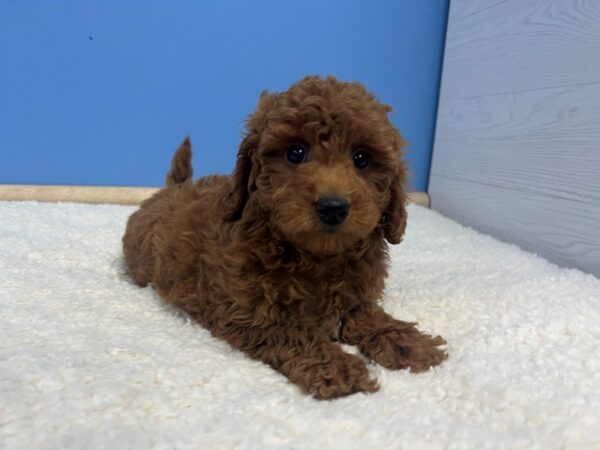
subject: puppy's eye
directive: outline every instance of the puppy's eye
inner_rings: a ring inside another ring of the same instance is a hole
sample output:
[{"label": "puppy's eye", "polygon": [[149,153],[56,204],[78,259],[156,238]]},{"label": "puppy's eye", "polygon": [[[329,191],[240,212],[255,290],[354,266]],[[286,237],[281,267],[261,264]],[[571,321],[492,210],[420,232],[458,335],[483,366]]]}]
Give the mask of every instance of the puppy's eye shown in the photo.
[{"label": "puppy's eye", "polygon": [[356,151],[353,156],[353,160],[355,167],[359,169],[363,169],[367,167],[369,165],[370,159],[369,154],[363,149],[359,149],[361,150]]},{"label": "puppy's eye", "polygon": [[286,155],[289,162],[293,164],[299,164],[306,161],[308,153],[306,147],[300,144],[295,144],[288,148]]}]

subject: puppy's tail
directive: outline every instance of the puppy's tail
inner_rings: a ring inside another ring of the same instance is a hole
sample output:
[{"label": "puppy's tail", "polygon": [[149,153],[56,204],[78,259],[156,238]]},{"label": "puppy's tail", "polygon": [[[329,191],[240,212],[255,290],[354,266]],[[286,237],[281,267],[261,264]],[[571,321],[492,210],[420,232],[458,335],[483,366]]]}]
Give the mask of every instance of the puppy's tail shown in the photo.
[{"label": "puppy's tail", "polygon": [[166,177],[166,185],[171,186],[176,184],[180,184],[185,182],[193,177],[193,170],[191,162],[192,156],[191,143],[189,137],[186,137],[174,155],[171,164],[171,168]]}]

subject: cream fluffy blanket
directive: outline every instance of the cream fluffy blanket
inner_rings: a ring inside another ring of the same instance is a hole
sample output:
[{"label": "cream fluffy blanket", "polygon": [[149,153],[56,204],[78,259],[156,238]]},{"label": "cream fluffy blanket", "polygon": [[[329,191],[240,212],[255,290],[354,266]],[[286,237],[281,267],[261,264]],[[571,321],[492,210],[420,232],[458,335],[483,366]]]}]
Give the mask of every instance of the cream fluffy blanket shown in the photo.
[{"label": "cream fluffy blanket", "polygon": [[132,207],[0,201],[0,448],[212,449],[387,449],[498,448],[583,449],[600,448],[600,280],[579,271],[559,268],[538,257],[461,226],[429,210],[411,205],[406,242],[392,249],[393,266],[385,300],[385,309],[402,320],[418,321],[422,329],[444,336],[448,341],[449,360],[434,370],[418,375],[370,366],[383,388],[374,395],[359,394],[327,403],[304,396],[275,371],[220,342],[184,315],[162,304],[151,288],[139,289],[124,274],[119,242]]}]

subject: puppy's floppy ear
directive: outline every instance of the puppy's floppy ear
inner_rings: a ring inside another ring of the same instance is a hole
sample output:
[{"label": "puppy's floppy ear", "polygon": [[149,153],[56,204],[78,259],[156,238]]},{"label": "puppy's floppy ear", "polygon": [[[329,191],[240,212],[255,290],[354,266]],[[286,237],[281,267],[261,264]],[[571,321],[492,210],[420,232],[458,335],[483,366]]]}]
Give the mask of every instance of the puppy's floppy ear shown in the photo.
[{"label": "puppy's floppy ear", "polygon": [[257,176],[259,168],[253,166],[252,156],[258,147],[260,142],[260,137],[265,125],[267,112],[273,107],[277,95],[264,91],[261,94],[258,105],[255,112],[248,119],[246,125],[247,133],[240,146],[237,157],[237,161],[231,178],[232,186],[226,200],[225,209],[225,219],[231,221],[235,221],[240,219],[244,210],[247,201],[250,195],[255,188],[254,184]]},{"label": "puppy's floppy ear", "polygon": [[[406,228],[407,218],[406,208],[407,196],[402,186],[403,180],[403,174],[397,173],[390,187],[390,201],[388,207],[382,217],[382,227],[385,237],[389,243],[394,244],[400,243],[404,234]],[[400,168],[398,172],[404,172],[403,168]]]},{"label": "puppy's floppy ear", "polygon": [[258,133],[254,132],[250,132],[243,140],[238,151],[236,164],[231,177],[232,186],[224,205],[224,212],[225,220],[233,221],[240,220],[251,190],[250,181],[252,170],[252,154],[254,150],[258,145],[259,137]]},{"label": "puppy's floppy ear", "polygon": [[381,223],[385,238],[390,244],[397,244],[401,242],[406,228],[407,220],[407,214],[406,207],[408,196],[404,189],[404,184],[407,178],[407,167],[402,159],[403,155],[401,148],[405,146],[405,142],[399,132],[396,131],[395,147],[400,156],[390,188],[390,202],[383,214]]}]

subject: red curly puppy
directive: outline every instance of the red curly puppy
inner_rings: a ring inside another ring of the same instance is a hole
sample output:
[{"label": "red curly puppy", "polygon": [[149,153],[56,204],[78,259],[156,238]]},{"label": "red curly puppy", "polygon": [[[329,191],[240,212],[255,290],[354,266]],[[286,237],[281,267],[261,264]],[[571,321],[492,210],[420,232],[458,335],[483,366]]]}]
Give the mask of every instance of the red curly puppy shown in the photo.
[{"label": "red curly puppy", "polygon": [[175,154],[166,187],[142,205],[129,219],[123,242],[124,252],[130,275],[141,287],[150,283],[167,302],[182,308],[216,336],[281,372],[306,392],[324,400],[361,391],[373,392],[379,389],[362,358],[344,352],[336,341],[356,345],[365,356],[390,369],[408,368],[417,373],[443,361],[447,354],[438,347],[446,342],[440,336],[433,338],[418,331],[414,324],[393,319],[379,306],[388,267],[387,243],[400,243],[406,224],[406,195],[402,187],[407,174],[402,159],[403,138],[386,117],[391,108],[378,102],[361,84],[341,82],[333,78],[306,77],[283,93],[262,93],[257,109],[247,121],[247,132],[239,151],[233,176],[211,176],[192,182],[190,141],[186,139]]}]

